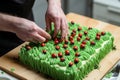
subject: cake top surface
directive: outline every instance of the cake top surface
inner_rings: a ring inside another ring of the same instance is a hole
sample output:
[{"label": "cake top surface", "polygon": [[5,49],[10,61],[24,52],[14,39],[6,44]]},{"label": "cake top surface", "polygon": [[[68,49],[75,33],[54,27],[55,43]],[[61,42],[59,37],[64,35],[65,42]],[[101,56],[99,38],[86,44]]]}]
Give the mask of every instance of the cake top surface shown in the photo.
[{"label": "cake top surface", "polygon": [[[52,66],[53,65],[62,69],[60,70],[66,70],[66,72],[69,71],[67,72],[75,71],[80,68],[90,59],[96,54],[98,49],[104,45],[106,41],[107,41],[111,38],[112,35],[108,32],[101,31],[97,29],[90,27],[81,26],[80,24],[77,24],[72,21],[71,22],[67,24],[69,24],[69,34],[67,39],[61,39],[59,33],[58,35],[55,39],[51,40],[47,40],[43,43],[32,43],[32,42],[28,44],[23,47],[22,47],[21,51],[26,51],[26,53],[25,55],[33,56],[36,60],[40,60],[39,59],[44,62],[48,63]],[[53,34],[53,31],[51,31],[50,34]],[[52,29],[54,26],[55,25],[52,25]]]}]

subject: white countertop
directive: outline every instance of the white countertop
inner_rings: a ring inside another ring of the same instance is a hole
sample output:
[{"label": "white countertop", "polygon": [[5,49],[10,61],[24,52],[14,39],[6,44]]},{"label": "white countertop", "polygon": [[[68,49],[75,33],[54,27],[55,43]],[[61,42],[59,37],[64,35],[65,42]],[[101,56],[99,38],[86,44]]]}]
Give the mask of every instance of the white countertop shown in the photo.
[{"label": "white countertop", "polygon": [[0,71],[0,80],[18,80],[18,79],[12,76],[1,70]]},{"label": "white countertop", "polygon": [[94,0],[94,3],[97,3],[109,6],[113,7],[120,8],[120,0]]}]

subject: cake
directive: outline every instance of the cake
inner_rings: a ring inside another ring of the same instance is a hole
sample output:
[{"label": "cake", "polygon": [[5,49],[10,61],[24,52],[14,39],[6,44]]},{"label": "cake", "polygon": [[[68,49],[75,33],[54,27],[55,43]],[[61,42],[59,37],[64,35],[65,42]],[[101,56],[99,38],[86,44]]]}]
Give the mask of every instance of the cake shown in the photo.
[{"label": "cake", "polygon": [[[90,72],[94,69],[98,68],[99,62],[112,50],[113,46],[114,37],[112,36],[110,32],[106,32],[99,30],[95,28],[83,26],[72,21],[68,23],[69,27],[69,33],[70,33],[67,39],[61,39],[60,37],[60,33],[55,39],[49,40],[47,40],[43,43],[34,43],[30,42],[29,44],[24,45],[21,49],[19,53],[19,57],[20,61],[21,62],[26,65],[33,69],[51,77],[56,80],[83,80],[89,72]],[[54,26],[53,24],[52,27],[52,32],[51,30],[50,34],[53,34]]]}]

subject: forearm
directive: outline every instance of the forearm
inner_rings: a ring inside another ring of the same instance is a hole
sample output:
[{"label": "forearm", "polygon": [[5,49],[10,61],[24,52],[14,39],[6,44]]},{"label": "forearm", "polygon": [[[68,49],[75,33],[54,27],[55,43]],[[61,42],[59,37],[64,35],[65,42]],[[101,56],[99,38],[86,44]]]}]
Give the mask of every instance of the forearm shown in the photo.
[{"label": "forearm", "polygon": [[56,4],[61,7],[61,0],[47,0],[48,2],[48,6],[51,5],[49,6],[56,5]]},{"label": "forearm", "polygon": [[0,13],[0,31],[7,31],[15,33],[17,36],[18,37],[22,40],[25,41],[39,42],[43,42],[47,39],[50,39],[51,37],[48,33],[43,30],[37,25],[32,21],[22,18],[9,15]]},{"label": "forearm", "polygon": [[14,34],[15,30],[15,26],[19,24],[20,24],[21,20],[21,18],[16,17],[9,15],[1,13],[0,14],[0,31],[4,31],[13,32]]}]

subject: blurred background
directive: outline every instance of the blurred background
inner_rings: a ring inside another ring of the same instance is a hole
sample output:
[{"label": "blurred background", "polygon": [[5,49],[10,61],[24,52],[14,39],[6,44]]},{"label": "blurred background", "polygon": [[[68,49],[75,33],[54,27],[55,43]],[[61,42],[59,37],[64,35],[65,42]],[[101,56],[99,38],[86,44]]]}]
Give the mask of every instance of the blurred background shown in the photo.
[{"label": "blurred background", "polygon": [[[62,7],[65,13],[66,14],[70,12],[73,12],[78,14],[83,15],[90,17],[106,22],[116,25],[120,26],[120,0],[61,0],[62,2]],[[33,8],[34,15],[35,21],[40,27],[44,28],[45,26],[45,15],[44,17],[47,8],[47,4],[46,0],[36,0],[34,5]]]}]

